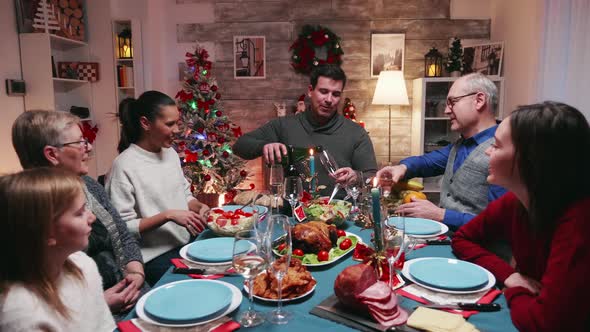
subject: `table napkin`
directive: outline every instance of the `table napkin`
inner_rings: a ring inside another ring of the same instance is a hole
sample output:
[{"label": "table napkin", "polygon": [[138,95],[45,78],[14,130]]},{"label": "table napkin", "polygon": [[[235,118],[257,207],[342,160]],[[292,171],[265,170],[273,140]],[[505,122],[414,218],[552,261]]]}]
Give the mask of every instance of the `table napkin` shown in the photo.
[{"label": "table napkin", "polygon": [[[493,289],[471,294],[449,294],[432,291],[415,284],[412,284],[395,291],[397,294],[406,297],[423,304],[454,304],[459,302],[488,304],[493,302],[497,296],[501,294],[501,290]],[[479,313],[479,311],[458,310],[448,309],[441,309],[453,313],[461,314],[465,319],[475,314]]]},{"label": "table napkin", "polygon": [[465,321],[465,319],[459,315],[422,307],[418,307],[412,314],[407,321],[407,325],[419,329],[434,332],[474,332],[478,331],[475,326]]},{"label": "table napkin", "polygon": [[240,324],[232,320],[228,316],[224,316],[216,320],[202,325],[187,327],[166,327],[154,325],[144,321],[138,318],[117,323],[117,326],[121,332],[178,332],[182,331],[191,332],[230,332],[240,328]]},{"label": "table napkin", "polygon": [[220,274],[211,274],[207,275],[199,274],[188,274],[188,276],[194,279],[218,279],[224,277],[223,271],[224,273],[232,265],[212,266],[208,266],[196,264],[190,262],[186,260],[177,258],[170,259],[172,263],[175,267],[184,268],[202,268],[211,271],[216,271]]}]

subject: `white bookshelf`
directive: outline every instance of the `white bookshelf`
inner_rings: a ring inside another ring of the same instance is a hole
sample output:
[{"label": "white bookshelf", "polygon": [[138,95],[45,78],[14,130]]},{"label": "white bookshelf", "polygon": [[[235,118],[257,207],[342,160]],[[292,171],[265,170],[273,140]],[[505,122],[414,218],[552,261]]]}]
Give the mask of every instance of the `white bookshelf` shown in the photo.
[{"label": "white bookshelf", "polygon": [[[116,95],[117,105],[123,100],[128,97],[137,98],[144,92],[143,75],[142,48],[141,28],[139,20],[133,19],[117,19],[112,21],[113,43],[115,68],[114,69],[115,75]],[[125,29],[130,29],[132,36],[131,40],[132,44],[133,54],[133,58],[119,58],[117,51],[118,50],[117,35]],[[128,68],[127,75],[131,74],[131,80],[128,76],[127,81],[132,83],[121,85],[119,69],[119,65]]]}]

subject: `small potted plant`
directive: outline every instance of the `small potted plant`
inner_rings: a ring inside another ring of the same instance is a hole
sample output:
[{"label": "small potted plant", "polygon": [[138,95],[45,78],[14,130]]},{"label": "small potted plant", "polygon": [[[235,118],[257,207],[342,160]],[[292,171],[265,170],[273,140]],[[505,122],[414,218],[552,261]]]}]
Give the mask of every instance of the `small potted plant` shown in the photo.
[{"label": "small potted plant", "polygon": [[459,77],[464,69],[463,66],[463,52],[460,39],[455,37],[452,42],[451,47],[448,54],[446,63],[445,64],[445,68],[451,77]]}]

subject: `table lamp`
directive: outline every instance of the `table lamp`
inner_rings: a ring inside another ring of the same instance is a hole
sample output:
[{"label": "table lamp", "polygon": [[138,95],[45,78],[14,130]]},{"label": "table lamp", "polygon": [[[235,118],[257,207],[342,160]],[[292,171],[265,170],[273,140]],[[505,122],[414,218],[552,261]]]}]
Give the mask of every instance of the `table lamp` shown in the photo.
[{"label": "table lamp", "polygon": [[372,102],[375,105],[389,105],[388,138],[388,162],[391,162],[391,105],[409,105],[409,102],[407,94],[406,86],[402,71],[381,71],[379,75],[375,91]]}]

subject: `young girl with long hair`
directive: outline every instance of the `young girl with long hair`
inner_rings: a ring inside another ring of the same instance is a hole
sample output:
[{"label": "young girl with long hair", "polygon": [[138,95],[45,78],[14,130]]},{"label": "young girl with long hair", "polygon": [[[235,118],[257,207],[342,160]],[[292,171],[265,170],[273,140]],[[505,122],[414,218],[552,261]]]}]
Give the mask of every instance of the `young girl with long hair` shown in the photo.
[{"label": "young girl with long hair", "polygon": [[113,204],[127,224],[130,231],[139,238],[145,265],[146,279],[152,286],[170,266],[170,258],[177,257],[179,248],[187,243],[191,235],[196,235],[205,229],[208,208],[193,197],[189,183],[183,173],[178,155],[171,146],[178,131],[179,113],[175,103],[169,96],[157,91],[147,91],[137,99],[128,98],[121,103],[119,113],[121,124],[121,138],[118,149],[121,154],[115,159],[107,181],[106,188]]},{"label": "young girl with long hair", "polygon": [[[501,123],[495,135],[495,142],[486,152],[490,157],[488,182],[507,188],[510,192],[493,202],[480,214],[469,223],[460,228],[453,238],[452,247],[457,257],[479,264],[493,273],[499,283],[503,284],[513,323],[521,331],[587,331],[590,321],[590,285],[587,280],[590,273],[590,247],[587,242],[590,231],[590,128],[584,115],[573,107],[558,102],[546,102],[520,107]],[[505,239],[511,244],[515,265],[511,266],[485,248],[490,242],[498,239]]]},{"label": "young girl with long hair", "polygon": [[61,169],[42,167],[0,177],[0,205],[2,229],[0,233],[0,263],[3,267],[0,271],[0,331],[112,331],[116,326],[104,298],[101,279],[94,261],[81,251],[88,245],[88,239],[95,216],[87,209],[82,180],[78,176]]}]

